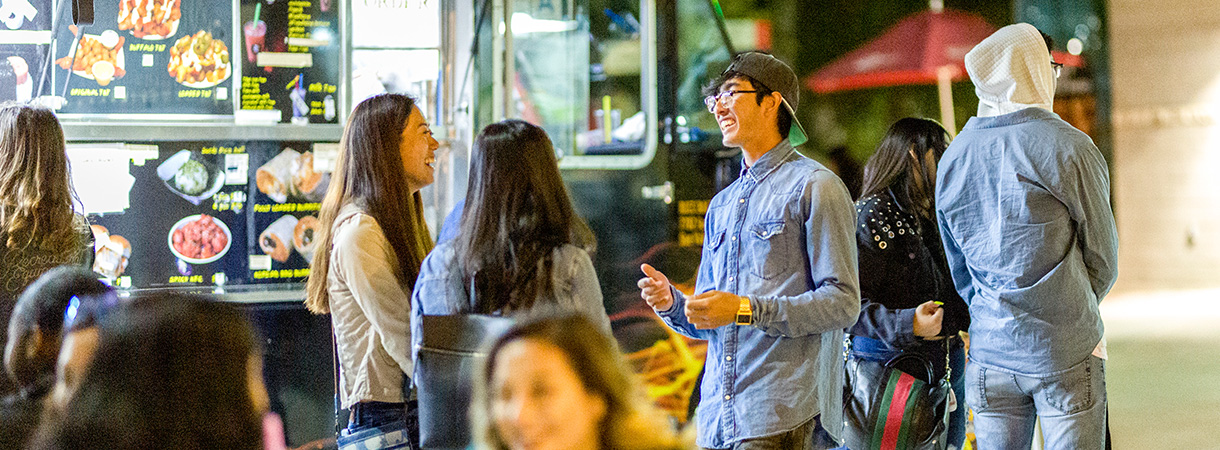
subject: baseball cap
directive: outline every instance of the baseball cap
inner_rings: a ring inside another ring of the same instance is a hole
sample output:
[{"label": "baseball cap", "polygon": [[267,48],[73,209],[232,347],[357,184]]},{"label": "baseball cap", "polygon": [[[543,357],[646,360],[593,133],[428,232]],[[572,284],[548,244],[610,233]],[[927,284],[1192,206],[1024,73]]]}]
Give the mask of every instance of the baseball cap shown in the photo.
[{"label": "baseball cap", "polygon": [[755,51],[738,53],[724,72],[732,71],[751,77],[769,89],[781,93],[782,103],[792,117],[792,125],[789,130],[787,138],[794,147],[807,142],[807,134],[797,118],[794,105],[799,104],[799,94],[800,90],[797,78],[793,70],[787,64],[771,55]]}]

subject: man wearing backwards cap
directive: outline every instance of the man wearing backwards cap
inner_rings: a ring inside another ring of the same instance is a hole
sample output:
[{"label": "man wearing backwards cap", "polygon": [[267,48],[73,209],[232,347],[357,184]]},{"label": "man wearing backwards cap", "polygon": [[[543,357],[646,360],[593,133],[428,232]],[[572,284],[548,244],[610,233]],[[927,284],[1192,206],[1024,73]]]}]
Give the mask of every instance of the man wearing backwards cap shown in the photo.
[{"label": "man wearing backwards cap", "polygon": [[797,449],[834,447],[818,424],[823,425],[833,434],[841,428],[842,330],[856,321],[860,304],[854,232],[855,210],[846,187],[829,169],[797,153],[793,148],[807,139],[794,114],[799,92],[796,76],[787,65],[766,53],[748,52],[736,56],[727,70],[708,87],[705,102],[719,123],[724,146],[741,148],[744,162],[740,177],[711,199],[706,216],[702,256],[696,283],[697,296],[687,297],[672,287],[665,275],[645,263],[640,294],[670,327],[689,337],[707,340],[709,345],[697,416],[698,444],[706,448],[759,449]]},{"label": "man wearing backwards cap", "polygon": [[1102,449],[1106,416],[1103,328],[1097,305],[1113,285],[1117,274],[1117,235],[1110,203],[1107,164],[1089,137],[1051,112],[1057,68],[1049,53],[1050,42],[1033,26],[1023,23],[1004,27],[977,45],[964,59],[980,100],[978,116],[971,118],[940,160],[935,203],[946,254],[956,288],[970,306],[970,363],[966,369],[966,401],[975,410],[974,423],[979,449],[1030,449],[1035,419],[1040,417],[1046,449]]}]

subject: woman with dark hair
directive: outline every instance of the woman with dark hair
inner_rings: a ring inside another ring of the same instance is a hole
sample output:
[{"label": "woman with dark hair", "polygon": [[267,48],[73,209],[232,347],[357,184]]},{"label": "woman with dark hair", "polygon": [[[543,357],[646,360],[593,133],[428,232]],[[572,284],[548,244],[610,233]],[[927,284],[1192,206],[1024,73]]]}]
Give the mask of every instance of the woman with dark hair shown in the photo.
[{"label": "woman with dark hair", "polygon": [[[861,314],[856,324],[849,328],[852,358],[884,362],[904,352],[917,352],[933,363],[935,380],[944,377],[947,347],[952,362],[951,381],[960,404],[964,354],[958,332],[968,330],[969,317],[966,305],[954,288],[937,227],[934,204],[936,165],[948,144],[948,133],[935,121],[918,118],[903,118],[892,125],[881,143],[865,165],[860,199],[856,202],[858,227],[856,231],[861,289]],[[964,407],[960,405],[950,418],[948,445],[960,448],[964,437]]]},{"label": "woman with dark hair", "polygon": [[662,450],[691,448],[689,437],[681,437],[668,427],[669,421],[651,405],[627,367],[613,340],[583,314],[570,314],[552,317],[541,317],[516,325],[496,341],[474,383],[474,400],[471,412],[477,449],[500,450],[529,448],[577,450],[613,449],[626,450],[638,449]]},{"label": "woman with dark hair", "polygon": [[232,307],[189,295],[165,294],[138,299],[113,311],[99,326],[97,350],[76,391],[60,415],[51,415],[40,427],[33,449],[107,448],[112,449],[262,449],[262,415],[267,411],[268,399],[262,382],[261,359],[250,324]]},{"label": "woman with dark hair", "polygon": [[320,212],[321,227],[307,285],[306,306],[314,313],[331,313],[339,363],[340,408],[350,410],[350,416],[338,418],[349,425],[340,438],[368,430],[396,428],[417,436],[418,426],[408,422],[414,407],[407,405],[409,378],[413,366],[410,348],[410,294],[414,290],[420,264],[433,245],[422,212],[422,199],[419,190],[433,182],[434,153],[439,145],[412,97],[396,94],[383,94],[366,99],[356,106],[346,126],[337,163]]},{"label": "woman with dark hair", "polygon": [[[62,128],[51,110],[14,103],[0,104],[0,194],[0,257],[0,323],[7,324],[18,297],[28,285],[51,268],[62,265],[87,265],[92,263],[92,234],[83,217],[73,212],[73,205],[76,201],[70,180],[70,172]],[[11,393],[16,389],[7,377],[0,377],[0,396]],[[0,348],[5,344],[6,335],[0,333]]]},{"label": "woman with dark hair", "polygon": [[574,211],[558,169],[554,148],[548,136],[540,127],[518,120],[506,120],[488,126],[476,137],[466,201],[458,236],[440,245],[425,259],[413,298],[413,327],[420,327],[419,316],[464,313],[512,315],[541,309],[559,309],[586,313],[605,333],[610,333],[609,320],[602,304],[602,295],[589,253],[594,247],[593,234]]}]

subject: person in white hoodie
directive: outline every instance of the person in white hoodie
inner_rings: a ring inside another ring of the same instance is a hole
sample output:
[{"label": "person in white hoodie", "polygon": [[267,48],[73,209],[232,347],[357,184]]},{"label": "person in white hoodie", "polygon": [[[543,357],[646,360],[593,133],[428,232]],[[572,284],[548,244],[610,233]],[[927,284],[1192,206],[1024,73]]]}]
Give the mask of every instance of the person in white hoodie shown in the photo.
[{"label": "person in white hoodie", "polygon": [[338,418],[349,424],[338,438],[340,446],[376,443],[368,448],[417,448],[418,430],[409,379],[413,369],[410,346],[410,298],[423,259],[433,246],[422,212],[422,199],[418,190],[434,182],[435,151],[439,145],[413,99],[405,95],[385,94],[368,98],[356,106],[346,126],[340,152],[320,214],[321,227],[307,285],[306,305],[312,313],[331,313],[339,365],[339,398],[341,408],[351,412]]},{"label": "person in white hoodie", "polygon": [[969,362],[966,369],[966,401],[973,409],[978,448],[1015,449],[1030,448],[1036,418],[1041,420],[1046,449],[1104,449],[1105,442],[1106,402],[1103,326],[1097,307],[1117,277],[1117,235],[1109,198],[1109,182],[1106,162],[1090,138],[1051,112],[1058,66],[1049,53],[1050,41],[1029,23],[1005,26],[976,46],[964,59],[979,98],[978,116],[972,117],[946,151],[938,167],[935,200],[936,212],[954,285],[971,311]]}]

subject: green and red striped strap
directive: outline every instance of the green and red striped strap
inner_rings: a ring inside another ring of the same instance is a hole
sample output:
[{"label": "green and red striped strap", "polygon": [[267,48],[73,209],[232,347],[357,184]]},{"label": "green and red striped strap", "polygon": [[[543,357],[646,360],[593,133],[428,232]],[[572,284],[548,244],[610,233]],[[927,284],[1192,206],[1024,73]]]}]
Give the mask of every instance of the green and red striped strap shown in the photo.
[{"label": "green and red striped strap", "polygon": [[907,448],[909,427],[903,427],[903,419],[913,412],[917,397],[914,393],[923,388],[924,382],[898,370],[892,370],[889,377],[884,395],[880,407],[872,441],[869,448],[873,450],[902,450]]}]

